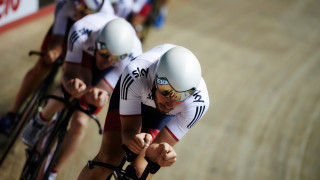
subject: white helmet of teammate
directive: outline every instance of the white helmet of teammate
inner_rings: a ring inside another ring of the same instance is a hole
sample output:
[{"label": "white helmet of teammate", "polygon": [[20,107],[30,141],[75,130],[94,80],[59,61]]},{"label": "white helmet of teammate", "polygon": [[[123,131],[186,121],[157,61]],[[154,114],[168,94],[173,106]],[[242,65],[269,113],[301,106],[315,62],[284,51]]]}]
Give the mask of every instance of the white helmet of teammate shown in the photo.
[{"label": "white helmet of teammate", "polygon": [[177,46],[169,50],[161,57],[157,67],[156,74],[157,75],[156,79],[156,83],[157,87],[163,95],[168,96],[164,91],[171,93],[170,98],[171,96],[179,101],[184,100],[193,94],[198,87],[200,83],[201,77],[201,67],[199,62],[193,53],[187,49],[181,46]]},{"label": "white helmet of teammate", "polygon": [[106,24],[106,26],[101,30],[99,34],[97,43],[98,47],[98,49],[106,49],[114,56],[119,56],[121,60],[122,59],[131,53],[133,48],[135,32],[131,24],[122,18],[117,18],[113,20],[112,20]]},{"label": "white helmet of teammate", "polygon": [[76,7],[81,10],[85,9],[87,14],[93,13],[99,11],[102,6],[104,2],[104,0],[75,0]]}]

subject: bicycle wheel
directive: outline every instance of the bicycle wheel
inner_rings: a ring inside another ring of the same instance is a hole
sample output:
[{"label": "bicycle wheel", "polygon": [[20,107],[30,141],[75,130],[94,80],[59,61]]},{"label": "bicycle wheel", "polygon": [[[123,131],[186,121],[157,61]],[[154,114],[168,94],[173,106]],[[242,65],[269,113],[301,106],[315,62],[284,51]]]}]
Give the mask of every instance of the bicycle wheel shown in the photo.
[{"label": "bicycle wheel", "polygon": [[21,132],[26,123],[38,112],[38,108],[40,107],[38,101],[41,96],[41,88],[38,93],[38,90],[34,95],[27,103],[20,116],[19,117],[19,121],[13,126],[15,127],[10,134],[3,150],[0,161],[0,165],[2,165],[3,162],[11,149],[15,143]]},{"label": "bicycle wheel", "polygon": [[30,157],[28,157],[27,161],[21,175],[21,179],[35,180],[39,179],[43,180],[47,180],[50,174],[51,170],[59,152],[61,144],[66,133],[69,121],[73,111],[69,109],[64,109],[59,112],[57,119],[52,122],[50,126],[47,130],[45,136],[41,139],[39,141],[33,149],[32,153]]},{"label": "bicycle wheel", "polygon": [[49,178],[51,172],[58,155],[60,149],[65,135],[67,130],[67,126],[64,121],[57,129],[60,129],[60,131],[59,131],[55,141],[56,142],[52,148],[51,149],[46,159],[45,160],[43,168],[42,166],[41,175],[41,179],[46,180]]},{"label": "bicycle wheel", "polygon": [[59,122],[56,122],[52,129],[49,128],[44,137],[38,141],[37,145],[27,152],[27,160],[22,171],[20,179],[26,180],[30,180],[45,179],[42,177],[44,177],[46,169],[49,169],[49,168],[46,167],[47,162],[50,162],[50,159],[48,159],[49,155],[57,150],[56,142],[58,142],[60,125],[59,126]]},{"label": "bicycle wheel", "polygon": [[13,125],[14,129],[12,129],[8,137],[8,139],[2,152],[0,159],[0,167],[11,149],[15,143],[23,128],[28,121],[34,116],[36,112],[38,112],[39,105],[39,101],[43,96],[47,94],[49,90],[53,83],[53,81],[59,69],[61,63],[60,61],[54,64],[54,66],[50,72],[43,81],[38,88],[29,99],[25,104],[21,112],[19,113],[18,118],[19,120]]}]

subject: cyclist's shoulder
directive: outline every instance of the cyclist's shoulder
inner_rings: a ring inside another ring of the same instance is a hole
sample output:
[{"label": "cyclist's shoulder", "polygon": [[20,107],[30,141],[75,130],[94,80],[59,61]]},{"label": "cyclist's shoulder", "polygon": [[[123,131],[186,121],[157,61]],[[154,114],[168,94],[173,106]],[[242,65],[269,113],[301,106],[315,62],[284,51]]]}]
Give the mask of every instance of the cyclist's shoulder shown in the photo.
[{"label": "cyclist's shoulder", "polygon": [[104,16],[104,13],[98,13],[100,12],[92,14],[91,14],[84,17],[74,23],[70,31],[72,33],[77,33],[80,37],[85,39],[91,36],[91,34],[98,34],[99,30],[102,29],[107,22],[110,21],[115,18],[115,17],[111,15],[109,16]]},{"label": "cyclist's shoulder", "polygon": [[176,45],[170,44],[164,44],[157,46],[145,52],[138,56],[134,59],[134,62],[139,63],[150,64],[155,63],[159,61],[161,56],[167,51],[173,47],[177,46]]},{"label": "cyclist's shoulder", "polygon": [[87,15],[75,22],[73,26],[77,28],[88,27],[86,28],[97,29],[101,29],[106,24],[110,21],[118,17],[113,14],[111,14],[103,12],[98,12],[96,13],[95,13]]},{"label": "cyclist's shoulder", "polygon": [[198,88],[197,89],[197,90],[190,98],[192,102],[193,103],[199,105],[197,104],[202,104],[208,106],[209,106],[210,102],[208,90],[204,79],[201,76],[201,80]]}]

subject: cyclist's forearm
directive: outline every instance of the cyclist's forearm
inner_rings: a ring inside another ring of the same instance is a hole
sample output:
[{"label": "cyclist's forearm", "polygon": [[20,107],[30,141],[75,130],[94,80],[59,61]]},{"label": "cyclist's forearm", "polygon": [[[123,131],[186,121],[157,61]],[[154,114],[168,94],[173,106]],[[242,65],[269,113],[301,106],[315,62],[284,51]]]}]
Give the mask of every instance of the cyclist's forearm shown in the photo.
[{"label": "cyclist's forearm", "polygon": [[91,72],[90,70],[86,68],[81,66],[81,64],[77,64],[65,63],[65,67],[62,79],[62,83],[64,87],[67,91],[69,93],[74,97],[78,98],[85,94],[88,90],[90,86],[91,82]]},{"label": "cyclist's forearm", "polygon": [[171,146],[167,143],[164,142],[164,143],[157,144],[159,143],[154,143],[150,145],[146,152],[146,157],[147,155],[148,159],[159,164],[161,166],[170,166],[175,163],[177,154],[176,153],[172,146]]}]

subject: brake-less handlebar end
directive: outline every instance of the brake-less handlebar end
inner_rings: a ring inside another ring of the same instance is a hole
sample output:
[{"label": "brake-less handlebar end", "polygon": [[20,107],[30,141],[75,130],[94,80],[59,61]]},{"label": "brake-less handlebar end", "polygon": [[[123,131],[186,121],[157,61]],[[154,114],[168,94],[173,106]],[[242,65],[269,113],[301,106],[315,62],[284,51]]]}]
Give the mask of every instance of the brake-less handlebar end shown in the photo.
[{"label": "brake-less handlebar end", "polygon": [[151,161],[151,159],[150,161],[148,157],[145,157],[145,158],[148,163],[148,165],[147,165],[149,169],[149,171],[151,174],[155,174],[160,168],[160,165],[158,163],[154,162]]},{"label": "brake-less handlebar end", "polygon": [[94,165],[90,159],[87,164],[88,164],[89,169],[93,169],[94,167]]},{"label": "brake-less handlebar end", "polygon": [[29,51],[28,55],[30,56],[33,55],[44,56],[44,53],[43,52],[35,51]]},{"label": "brake-less handlebar end", "polygon": [[126,153],[127,161],[130,162],[134,161],[138,155],[139,154],[136,154],[130,150],[127,146],[123,144],[122,146],[124,150]]}]

